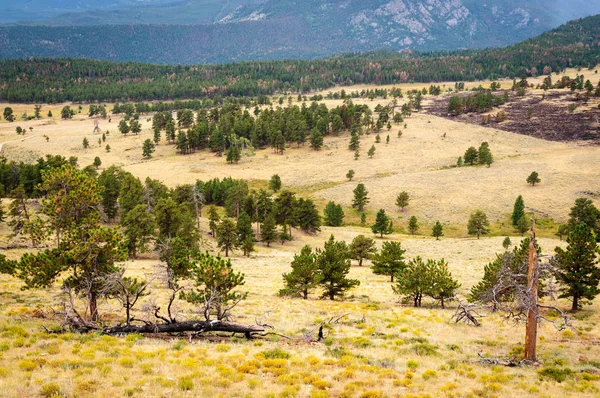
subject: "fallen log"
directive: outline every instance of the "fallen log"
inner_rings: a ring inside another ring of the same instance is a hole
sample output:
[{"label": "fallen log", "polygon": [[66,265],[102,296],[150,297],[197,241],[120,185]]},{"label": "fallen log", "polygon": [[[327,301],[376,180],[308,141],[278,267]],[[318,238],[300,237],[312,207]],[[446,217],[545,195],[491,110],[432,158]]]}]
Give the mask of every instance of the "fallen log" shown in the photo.
[{"label": "fallen log", "polygon": [[138,333],[142,334],[147,333],[172,333],[193,332],[197,333],[214,332],[224,332],[245,334],[246,338],[251,338],[253,333],[258,333],[265,332],[265,328],[260,325],[251,325],[215,320],[211,321],[189,321],[159,324],[133,325],[116,326],[103,329],[103,334],[125,334]]}]

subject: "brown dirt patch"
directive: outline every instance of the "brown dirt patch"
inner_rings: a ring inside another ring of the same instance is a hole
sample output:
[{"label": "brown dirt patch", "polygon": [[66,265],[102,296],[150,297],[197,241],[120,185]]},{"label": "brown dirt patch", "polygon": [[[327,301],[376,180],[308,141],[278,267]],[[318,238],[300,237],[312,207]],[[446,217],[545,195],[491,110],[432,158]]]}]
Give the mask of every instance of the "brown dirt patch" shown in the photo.
[{"label": "brown dirt patch", "polygon": [[[454,116],[447,114],[448,94],[429,101],[425,106],[426,111],[432,114],[457,121],[481,125],[485,116],[491,115],[489,124],[487,126],[502,130],[547,140],[564,142],[579,141],[585,141],[596,145],[600,144],[600,111],[598,98],[591,98],[587,101],[577,99],[577,94],[564,90],[555,90],[544,93],[538,89],[529,93],[524,97],[518,97],[511,93],[509,102],[486,113],[471,113]],[[507,118],[504,122],[496,122],[493,117],[500,111],[505,111]],[[569,109],[569,105],[577,106],[572,113]],[[472,93],[461,93],[461,97]]]}]

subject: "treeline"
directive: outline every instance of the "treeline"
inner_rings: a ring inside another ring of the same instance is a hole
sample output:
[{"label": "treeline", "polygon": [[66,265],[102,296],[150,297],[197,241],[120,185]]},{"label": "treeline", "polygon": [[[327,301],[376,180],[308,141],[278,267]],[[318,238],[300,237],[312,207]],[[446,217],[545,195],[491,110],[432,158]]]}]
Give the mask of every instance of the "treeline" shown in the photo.
[{"label": "treeline", "polygon": [[[220,155],[227,151],[228,161],[237,162],[243,153],[259,147],[272,147],[276,153],[283,153],[288,142],[303,145],[308,141],[313,149],[318,150],[323,146],[323,137],[349,129],[353,126],[370,129],[378,127],[368,106],[354,104],[349,100],[343,105],[329,110],[326,105],[314,102],[309,105],[268,108],[262,110],[255,108],[252,116],[249,111],[236,104],[226,103],[220,108],[201,109],[195,116],[191,110],[183,109],[178,111],[174,119],[172,112],[158,112],[153,115],[152,122],[155,143],[161,142],[163,130],[168,142],[175,144],[180,153],[185,154],[208,148]],[[122,132],[129,131],[125,128]]]},{"label": "treeline", "polygon": [[535,76],[563,70],[568,67],[592,67],[600,63],[600,15],[568,23],[533,39],[501,49],[471,50],[445,53],[381,52],[362,54],[349,54],[318,60],[253,61],[219,65],[167,66],[128,62],[122,63],[84,59],[16,59],[0,61],[0,100],[9,102],[52,103],[67,101],[84,102],[107,101],[141,101],[211,97],[216,96],[253,96],[268,95],[278,92],[306,92],[323,89],[337,85],[367,84],[395,84],[408,82],[469,81],[506,77]]}]

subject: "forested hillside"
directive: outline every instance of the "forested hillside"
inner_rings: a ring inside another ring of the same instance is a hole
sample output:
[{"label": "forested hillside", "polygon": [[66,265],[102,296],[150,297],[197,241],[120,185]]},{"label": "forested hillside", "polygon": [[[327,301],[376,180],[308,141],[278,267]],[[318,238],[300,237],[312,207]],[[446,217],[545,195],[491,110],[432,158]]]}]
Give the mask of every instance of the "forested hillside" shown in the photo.
[{"label": "forested hillside", "polygon": [[306,92],[333,86],[362,83],[379,84],[390,84],[413,81],[419,82],[477,80],[555,72],[568,67],[590,67],[600,62],[600,15],[568,23],[533,39],[502,49],[475,50],[445,53],[415,53],[374,52],[362,54],[347,54],[320,60],[258,61],[219,65],[164,66],[135,63],[121,63],[80,59],[56,59],[8,60],[0,62],[0,100],[13,102],[112,101],[132,101],[205,97],[210,95],[235,96],[257,96],[282,91]]}]

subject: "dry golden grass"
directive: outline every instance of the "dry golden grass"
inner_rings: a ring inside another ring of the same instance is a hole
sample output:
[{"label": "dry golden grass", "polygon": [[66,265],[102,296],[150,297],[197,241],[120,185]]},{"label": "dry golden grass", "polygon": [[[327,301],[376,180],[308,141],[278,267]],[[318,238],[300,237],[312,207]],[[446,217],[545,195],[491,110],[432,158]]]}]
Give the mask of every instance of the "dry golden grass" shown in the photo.
[{"label": "dry golden grass", "polygon": [[[282,286],[281,274],[288,271],[292,256],[302,244],[321,245],[330,232],[347,241],[362,230],[355,228],[329,229],[316,236],[296,235],[295,241],[268,249],[262,246],[249,259],[236,255],[232,259],[235,268],[245,273],[248,298],[235,309],[235,321],[248,323],[263,322],[274,326],[276,331],[291,336],[292,340],[275,337],[253,341],[226,338],[222,341],[157,340],[138,336],[116,337],[71,334],[54,335],[44,332],[41,326],[51,327],[57,321],[36,318],[35,308],[59,307],[58,289],[20,292],[21,283],[9,276],[0,276],[0,287],[3,297],[0,319],[0,396],[36,396],[54,389],[67,396],[113,397],[120,396],[250,396],[263,397],[354,396],[505,396],[517,393],[523,396],[597,396],[598,390],[595,373],[600,349],[593,344],[599,332],[597,306],[583,311],[568,332],[559,332],[546,323],[541,326],[539,347],[540,367],[507,368],[479,364],[477,354],[504,357],[517,350],[523,338],[523,326],[508,323],[498,315],[487,314],[480,328],[449,323],[453,311],[430,308],[416,309],[399,305],[385,277],[373,275],[368,265],[351,268],[350,276],[362,282],[345,301],[318,300],[315,293],[307,301],[277,297],[276,293]],[[453,273],[463,282],[462,294],[481,276],[483,264],[500,251],[501,239],[417,239],[395,236],[408,249],[406,254],[448,258]],[[569,368],[576,372],[562,383],[541,379],[537,371],[543,367]],[[128,272],[135,276],[150,275],[156,270],[158,261],[151,258],[128,263]],[[326,328],[325,343],[307,343],[302,340],[304,333],[315,334],[320,322],[343,316],[340,320]],[[115,323],[120,317],[118,307],[111,302],[102,304],[102,312]],[[166,294],[164,286],[155,280],[152,295],[161,304]],[[193,316],[193,308],[181,303],[179,310],[183,316]],[[541,246],[550,250],[557,241],[541,239]]]}]

